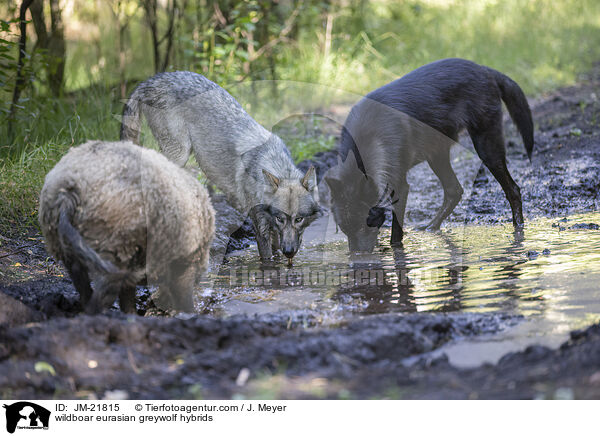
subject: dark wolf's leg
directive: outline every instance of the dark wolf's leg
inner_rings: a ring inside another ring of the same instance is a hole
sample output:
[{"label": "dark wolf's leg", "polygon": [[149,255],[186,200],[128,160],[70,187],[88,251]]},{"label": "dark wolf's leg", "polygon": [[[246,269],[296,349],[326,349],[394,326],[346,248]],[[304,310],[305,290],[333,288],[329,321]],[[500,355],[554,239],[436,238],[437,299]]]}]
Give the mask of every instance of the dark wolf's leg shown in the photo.
[{"label": "dark wolf's leg", "polygon": [[68,260],[64,262],[74,286],[80,295],[80,302],[82,307],[85,308],[92,296],[93,291],[90,284],[90,280],[87,269],[83,264],[77,261],[72,261]]},{"label": "dark wolf's leg", "polygon": [[474,131],[470,129],[469,132],[477,152],[480,157],[492,174],[500,184],[511,207],[513,219],[513,224],[515,228],[522,228],[524,223],[522,209],[522,203],[520,190],[518,186],[511,177],[506,164],[506,156],[504,140],[501,121],[501,116],[498,116],[494,125],[485,131]]},{"label": "dark wolf's leg", "polygon": [[450,163],[450,149],[449,147],[433,155],[428,161],[430,166],[441,182],[444,192],[443,204],[431,222],[425,227],[426,229],[437,230],[443,221],[454,209],[462,197],[463,190]]},{"label": "dark wolf's leg", "polygon": [[119,294],[119,304],[122,312],[127,313],[135,313],[136,310],[135,297],[136,286],[125,285],[121,287]]},{"label": "dark wolf's leg", "polygon": [[393,210],[392,217],[391,245],[400,244],[402,243],[403,235],[403,230],[405,211],[409,188],[408,183],[404,180],[395,190],[392,196],[392,206]]}]

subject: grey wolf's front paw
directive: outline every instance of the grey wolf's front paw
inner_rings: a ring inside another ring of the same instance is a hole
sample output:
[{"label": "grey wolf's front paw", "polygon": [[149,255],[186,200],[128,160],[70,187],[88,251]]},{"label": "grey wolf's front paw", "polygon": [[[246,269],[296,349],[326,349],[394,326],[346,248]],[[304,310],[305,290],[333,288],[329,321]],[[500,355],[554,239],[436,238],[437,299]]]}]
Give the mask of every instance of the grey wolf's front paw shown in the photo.
[{"label": "grey wolf's front paw", "polygon": [[425,224],[421,224],[415,227],[416,230],[423,231],[437,231],[440,229],[440,225],[439,224],[431,223],[432,222]]}]

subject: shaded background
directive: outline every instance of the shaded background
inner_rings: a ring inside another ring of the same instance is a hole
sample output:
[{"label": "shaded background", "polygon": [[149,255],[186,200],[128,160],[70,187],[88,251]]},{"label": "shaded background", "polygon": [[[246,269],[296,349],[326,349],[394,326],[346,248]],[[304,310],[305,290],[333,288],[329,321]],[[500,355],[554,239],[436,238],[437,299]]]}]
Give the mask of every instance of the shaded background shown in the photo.
[{"label": "shaded background", "polygon": [[[444,57],[461,56],[500,70],[514,78],[531,97],[574,82],[592,66],[600,53],[600,2],[593,0],[570,1],[564,0],[413,0],[409,1],[315,0],[246,1],[212,0],[0,0],[0,198],[0,225],[6,232],[36,223],[37,197],[45,174],[70,147],[91,138],[117,140],[122,100],[138,82],[159,71],[188,70],[199,72],[235,93],[239,84],[270,80],[269,93],[259,93],[275,109],[289,97],[278,83],[297,81],[334,87],[356,96],[364,94],[428,62]],[[303,124],[286,138],[296,160],[335,146],[335,133]],[[22,54],[19,61],[19,37],[26,30]],[[247,106],[250,115],[261,117]]]}]

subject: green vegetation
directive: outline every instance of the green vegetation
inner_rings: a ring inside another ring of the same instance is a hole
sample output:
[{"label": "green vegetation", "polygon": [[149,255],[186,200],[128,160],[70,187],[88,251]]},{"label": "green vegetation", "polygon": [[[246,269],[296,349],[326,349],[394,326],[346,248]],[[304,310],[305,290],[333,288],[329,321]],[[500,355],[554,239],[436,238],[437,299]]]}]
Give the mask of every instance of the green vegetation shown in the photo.
[{"label": "green vegetation", "polygon": [[[0,188],[0,231],[7,232],[36,222],[37,199],[45,174],[70,147],[91,138],[117,139],[123,99],[136,83],[166,66],[166,70],[188,69],[199,72],[229,89],[237,84],[261,80],[292,81],[327,85],[359,96],[425,63],[444,57],[464,57],[496,68],[512,76],[530,96],[573,83],[600,58],[600,2],[593,0],[570,1],[566,0],[341,0],[295,0],[284,2],[213,0],[187,0],[174,9],[172,0],[158,4],[150,0],[109,0],[100,3],[83,0],[61,1],[66,47],[64,79],[59,94],[54,76],[56,61],[49,54],[52,43],[39,44],[38,27],[28,24],[27,54],[23,68],[24,86],[12,118],[13,132],[8,132],[10,103],[17,72],[18,2],[0,5]],[[301,132],[281,130],[296,161],[335,145],[333,133],[321,134],[316,127]],[[286,102],[286,93],[273,81],[270,108],[275,111]],[[148,7],[155,5],[157,44],[152,43]],[[49,3],[44,10],[47,23],[52,0],[42,0]],[[259,120],[258,109],[247,108]]]},{"label": "green vegetation", "polygon": [[10,234],[16,231],[25,231],[32,225],[37,226],[38,197],[46,174],[70,147],[81,143],[88,139],[95,138],[118,139],[118,120],[113,116],[121,110],[120,102],[109,90],[89,89],[84,93],[69,95],[61,99],[43,98],[33,99],[27,102],[27,112],[19,122],[15,143],[20,145],[13,154],[3,149],[3,156],[0,161],[0,233]]}]

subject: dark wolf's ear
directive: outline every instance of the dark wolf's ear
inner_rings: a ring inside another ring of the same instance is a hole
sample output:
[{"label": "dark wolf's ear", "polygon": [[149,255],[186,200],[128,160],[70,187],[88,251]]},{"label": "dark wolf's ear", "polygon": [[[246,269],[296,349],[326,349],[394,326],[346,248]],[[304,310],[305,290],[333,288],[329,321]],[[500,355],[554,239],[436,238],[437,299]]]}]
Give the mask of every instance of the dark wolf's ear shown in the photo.
[{"label": "dark wolf's ear", "polygon": [[263,169],[263,176],[264,174],[266,180],[270,183],[273,189],[276,190],[278,189],[281,180],[269,172],[267,170]]},{"label": "dark wolf's ear", "polygon": [[308,191],[312,191],[316,186],[316,176],[315,169],[313,165],[312,164],[305,174],[301,181],[302,186]]},{"label": "dark wolf's ear", "polygon": [[332,193],[339,193],[343,191],[343,183],[339,180],[332,177],[325,177],[325,179],[324,179]]}]

